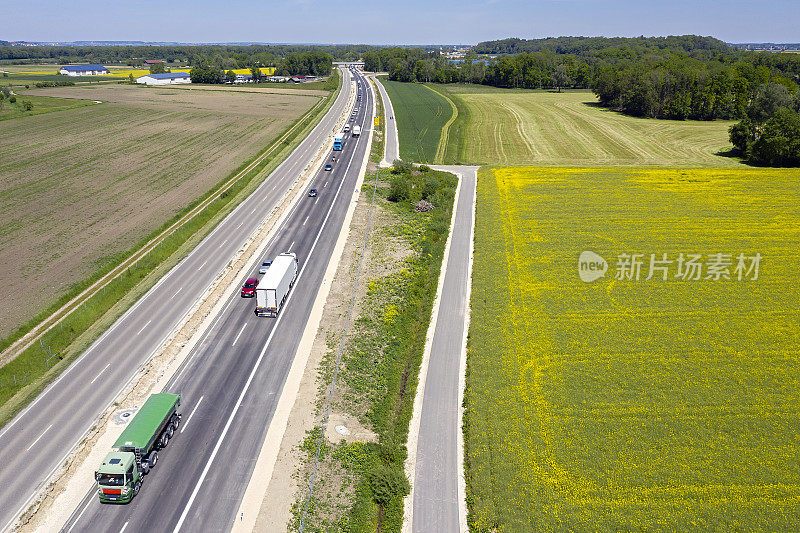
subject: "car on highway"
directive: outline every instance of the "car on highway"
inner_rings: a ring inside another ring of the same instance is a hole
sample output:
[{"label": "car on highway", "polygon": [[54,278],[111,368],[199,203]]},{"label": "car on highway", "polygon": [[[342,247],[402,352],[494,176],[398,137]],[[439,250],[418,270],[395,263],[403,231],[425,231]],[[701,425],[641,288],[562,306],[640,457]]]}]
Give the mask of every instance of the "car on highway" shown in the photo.
[{"label": "car on highway", "polygon": [[327,171],[331,171],[332,169],[332,164],[329,163],[325,165],[324,170]]},{"label": "car on highway", "polygon": [[272,260],[264,260],[259,270],[260,275],[261,274],[265,274],[270,267],[272,263]]},{"label": "car on highway", "polygon": [[311,197],[316,197],[317,195],[317,189],[315,188],[311,188],[309,191],[308,196]]},{"label": "car on highway", "polygon": [[355,119],[355,116],[351,116],[349,120],[352,121],[356,120]]},{"label": "car on highway", "polygon": [[335,162],[336,161],[336,157],[334,154],[331,159],[331,162]]},{"label": "car on highway", "polygon": [[255,289],[257,288],[259,281],[256,277],[251,277],[246,280],[243,285],[241,289],[241,297],[255,297]]}]

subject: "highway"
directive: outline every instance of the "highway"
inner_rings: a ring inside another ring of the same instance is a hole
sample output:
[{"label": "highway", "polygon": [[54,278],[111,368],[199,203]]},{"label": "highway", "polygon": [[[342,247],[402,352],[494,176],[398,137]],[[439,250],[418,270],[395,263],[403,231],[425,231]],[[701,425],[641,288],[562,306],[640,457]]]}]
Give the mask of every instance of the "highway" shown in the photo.
[{"label": "highway", "polygon": [[418,395],[422,395],[422,406],[419,419],[411,421],[419,423],[415,450],[408,450],[415,459],[415,471],[411,501],[411,527],[414,532],[455,532],[467,530],[463,460],[462,407],[466,360],[466,345],[469,314],[476,187],[478,167],[447,167],[437,166],[436,169],[451,172],[459,176],[460,182],[451,231],[450,246],[442,272],[444,277],[438,307],[434,310],[436,322],[426,367],[421,368]]},{"label": "highway", "polygon": [[[252,300],[232,300],[180,371],[181,379],[169,388],[185,394],[183,409],[186,414],[202,400],[194,417],[166,450],[157,468],[149,475],[137,500],[130,507],[89,507],[73,531],[119,531],[129,520],[139,524],[131,531],[162,530],[175,526],[218,441],[220,457],[203,484],[185,524],[190,525],[230,524],[232,517],[222,515],[239,498],[234,487],[247,482],[248,450],[260,446],[256,433],[265,431],[281,385],[281,374],[304,321],[305,305],[313,299],[320,274],[325,268],[344,207],[336,192],[352,188],[361,163],[347,167],[344,156],[331,171],[317,177],[313,183],[321,192],[318,199],[300,203],[270,246],[267,256],[288,250],[298,253],[302,275],[281,318],[284,326],[271,335],[276,319],[256,319]],[[265,217],[275,208],[330,134],[348,102],[350,72],[342,68],[343,90],[328,113],[283,163],[204,240],[110,328],[26,409],[0,431],[0,522],[3,531],[13,523],[41,487],[135,374],[154,354]],[[365,150],[365,141],[348,139],[343,154],[350,158],[354,152]],[[358,120],[369,128],[371,107],[364,104]],[[229,418],[233,405],[242,405],[237,417]],[[225,487],[209,501],[207,490]],[[230,337],[243,331],[235,347]],[[224,429],[231,439],[219,439]],[[152,512],[153,506],[171,511]],[[367,99],[372,94],[361,89]]]},{"label": "highway", "polygon": [[[93,491],[87,494],[64,527],[63,531],[228,531],[232,526],[283,388],[284,382],[303,332],[360,174],[369,136],[365,134],[359,138],[347,137],[331,171],[320,170],[310,184],[320,192],[316,198],[306,197],[297,204],[268,246],[266,258],[288,250],[297,254],[300,271],[289,298],[277,318],[259,318],[254,315],[255,301],[233,294],[165,391],[182,393],[183,423],[179,433],[159,455],[159,463],[147,477],[138,496],[127,506],[101,505]],[[372,119],[372,94],[365,79],[359,76],[356,81],[363,96],[355,105],[361,110],[350,124],[358,124],[369,131]],[[240,281],[254,274],[245,272]]]}]

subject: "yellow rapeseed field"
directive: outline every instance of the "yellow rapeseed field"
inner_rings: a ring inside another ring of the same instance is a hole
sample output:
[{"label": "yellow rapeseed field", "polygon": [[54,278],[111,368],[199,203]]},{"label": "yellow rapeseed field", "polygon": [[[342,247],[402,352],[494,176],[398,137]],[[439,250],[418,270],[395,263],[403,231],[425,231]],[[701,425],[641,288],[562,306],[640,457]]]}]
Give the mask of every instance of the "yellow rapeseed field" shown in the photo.
[{"label": "yellow rapeseed field", "polygon": [[[701,169],[503,167],[480,171],[466,399],[466,469],[471,526],[480,531],[792,531],[800,530],[800,229],[800,169],[705,168]],[[578,258],[588,250],[608,262],[605,276],[588,283],[580,279]],[[637,264],[636,273],[624,267]],[[745,268],[737,270],[739,256]]]}]

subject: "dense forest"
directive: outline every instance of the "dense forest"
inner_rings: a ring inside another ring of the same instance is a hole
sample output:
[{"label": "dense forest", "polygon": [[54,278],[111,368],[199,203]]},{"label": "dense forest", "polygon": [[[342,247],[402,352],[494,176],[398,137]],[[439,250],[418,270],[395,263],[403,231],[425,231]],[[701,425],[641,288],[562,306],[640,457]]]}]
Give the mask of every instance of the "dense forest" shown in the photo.
[{"label": "dense forest", "polygon": [[800,165],[799,139],[800,105],[800,55],[751,52],[738,49],[710,37],[681,36],[677,37],[599,38],[564,37],[532,40],[510,39],[480,43],[461,60],[451,61],[431,50],[394,48],[369,51],[363,54],[366,70],[387,71],[391,80],[408,82],[473,83],[501,87],[560,90],[564,88],[591,89],[598,97],[600,104],[634,116],[667,119],[730,119],[742,121],[731,134],[731,142],[750,161],[775,165]]}]

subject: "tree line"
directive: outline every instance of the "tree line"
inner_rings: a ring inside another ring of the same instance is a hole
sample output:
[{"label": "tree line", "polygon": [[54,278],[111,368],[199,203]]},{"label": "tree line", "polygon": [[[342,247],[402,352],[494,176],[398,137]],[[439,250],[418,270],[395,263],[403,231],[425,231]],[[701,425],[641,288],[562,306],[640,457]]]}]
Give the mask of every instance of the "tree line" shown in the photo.
[{"label": "tree line", "polygon": [[[800,55],[763,53],[740,50],[711,37],[679,36],[650,38],[590,38],[568,37],[532,40],[510,39],[480,43],[460,61],[448,60],[434,50],[391,48],[368,51],[363,56],[366,70],[388,72],[390,80],[406,82],[471,83],[498,87],[560,90],[564,88],[591,89],[598,97],[600,105],[634,116],[665,119],[690,119],[703,120],[726,119],[743,121],[731,138],[732,142],[749,161],[770,164],[797,164],[793,139],[800,139],[800,135],[794,133],[800,78]],[[503,54],[496,57],[482,56],[476,52]]]},{"label": "tree line", "polygon": [[139,66],[144,59],[161,60],[173,65],[196,65],[199,58],[211,58],[213,63],[224,69],[236,69],[247,68],[254,64],[264,67],[277,66],[281,59],[294,54],[309,52],[315,52],[327,54],[338,61],[354,61],[359,59],[364,52],[376,48],[370,45],[183,45],[167,46],[157,45],[107,46],[0,46],[0,59],[7,63],[56,63],[60,64],[79,63],[106,63]]},{"label": "tree line", "polygon": [[[276,75],[293,76],[325,76],[330,75],[332,68],[332,59],[330,55],[320,52],[311,51],[300,53],[290,54],[278,61],[276,68]],[[215,62],[213,57],[200,57],[190,71],[190,77],[193,83],[201,83],[216,84],[236,80],[232,69],[227,69]],[[249,68],[254,81],[259,81],[262,76],[258,65],[251,64],[239,68]]]}]

